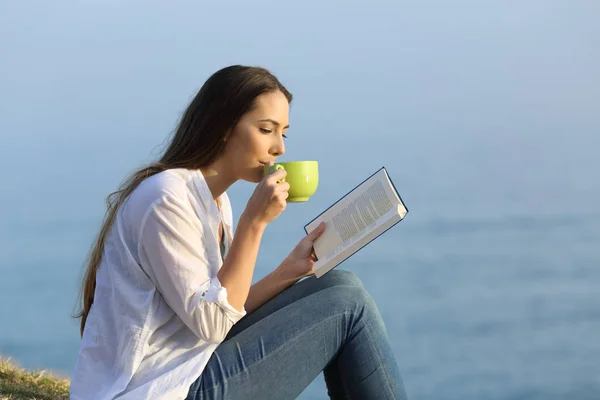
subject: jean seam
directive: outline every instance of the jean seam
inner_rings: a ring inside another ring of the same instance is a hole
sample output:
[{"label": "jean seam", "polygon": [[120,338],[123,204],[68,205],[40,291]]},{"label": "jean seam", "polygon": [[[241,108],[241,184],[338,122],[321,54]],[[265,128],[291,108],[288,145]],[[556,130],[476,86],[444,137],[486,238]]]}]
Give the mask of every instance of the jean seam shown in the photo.
[{"label": "jean seam", "polygon": [[[232,376],[229,377],[220,382],[209,389],[203,389],[202,392],[208,391],[212,391],[216,388],[227,382],[232,378],[236,377],[242,372],[247,372],[251,368],[259,365],[271,357],[279,353],[283,349],[299,340],[299,337],[311,332],[318,326],[323,323],[329,322],[332,319],[342,316],[348,315],[348,312],[344,312],[342,313],[333,315],[312,325],[309,329],[303,330],[300,334],[295,336],[292,340],[286,342],[277,348],[267,356]],[[202,391],[198,390],[194,394],[196,395]]]},{"label": "jean seam", "polygon": [[[394,391],[392,390],[392,386],[390,382],[391,380],[388,372],[386,368],[384,368],[384,371],[385,379],[389,392],[392,396],[394,395]],[[378,365],[383,365],[383,361],[382,363],[383,358],[381,355],[380,350],[378,346],[375,346],[375,352],[377,356],[378,360]],[[372,343],[375,343],[374,339],[369,326],[363,322],[363,326],[364,325],[366,329],[370,339]]]}]

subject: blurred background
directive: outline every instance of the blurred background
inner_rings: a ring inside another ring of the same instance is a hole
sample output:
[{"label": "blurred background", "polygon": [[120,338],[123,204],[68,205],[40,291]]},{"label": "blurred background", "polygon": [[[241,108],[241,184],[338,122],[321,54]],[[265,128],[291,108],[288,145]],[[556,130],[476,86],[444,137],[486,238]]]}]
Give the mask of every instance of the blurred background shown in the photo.
[{"label": "blurred background", "polygon": [[[184,108],[211,73],[230,64],[261,65],[271,70],[294,95],[285,160],[315,159],[320,163],[320,188],[307,204],[293,204],[267,229],[256,270],[256,281],[276,267],[304,234],[303,226],[364,178],[385,165],[410,212],[405,220],[338,267],[356,272],[380,306],[410,399],[600,399],[600,157],[600,2],[594,0],[552,1],[324,1],[280,2],[26,1],[0,2],[0,166],[2,173],[0,204],[0,353],[28,368],[44,368],[71,375],[79,346],[78,321],[73,319],[85,258],[103,219],[105,197],[128,175],[141,165],[158,157]],[[250,183],[236,183],[229,191],[236,221],[254,188]],[[326,399],[322,375],[302,393],[301,399]]]}]

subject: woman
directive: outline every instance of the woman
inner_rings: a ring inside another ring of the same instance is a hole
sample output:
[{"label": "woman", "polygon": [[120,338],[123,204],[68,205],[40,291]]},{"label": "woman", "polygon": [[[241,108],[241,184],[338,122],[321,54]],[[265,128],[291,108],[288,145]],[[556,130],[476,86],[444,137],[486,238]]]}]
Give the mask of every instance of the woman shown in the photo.
[{"label": "woman", "polygon": [[[92,253],[82,289],[81,333],[82,340],[71,388],[72,399],[295,399],[322,370],[331,398],[376,399],[406,398],[399,372],[391,351],[382,319],[373,301],[354,274],[335,269],[318,280],[313,277],[296,282],[312,274],[315,259],[311,243],[325,230],[323,225],[302,239],[285,260],[267,277],[250,286],[264,228],[285,209],[288,183],[278,183],[286,174],[282,169],[262,178],[263,165],[270,165],[285,152],[284,141],[292,96],[276,78],[263,68],[232,66],[218,71],[207,80],[183,115],[172,141],[159,161],[135,173],[110,197],[107,215]],[[258,183],[232,235],[232,211],[225,190],[238,179]]]}]

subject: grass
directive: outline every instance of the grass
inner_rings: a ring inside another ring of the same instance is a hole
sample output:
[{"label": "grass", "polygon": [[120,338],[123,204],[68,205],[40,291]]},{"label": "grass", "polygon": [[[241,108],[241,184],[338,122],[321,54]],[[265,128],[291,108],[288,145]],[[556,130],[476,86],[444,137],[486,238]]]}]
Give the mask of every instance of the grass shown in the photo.
[{"label": "grass", "polygon": [[28,371],[21,368],[7,359],[0,358],[0,400],[61,400],[69,398],[69,379],[62,378],[48,373],[45,371]]}]

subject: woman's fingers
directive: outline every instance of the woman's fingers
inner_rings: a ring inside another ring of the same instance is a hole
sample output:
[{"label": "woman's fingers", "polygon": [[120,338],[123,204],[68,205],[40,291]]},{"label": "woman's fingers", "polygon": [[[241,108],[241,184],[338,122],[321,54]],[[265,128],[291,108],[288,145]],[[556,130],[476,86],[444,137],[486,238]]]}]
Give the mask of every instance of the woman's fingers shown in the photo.
[{"label": "woman's fingers", "polygon": [[276,185],[278,181],[282,180],[286,177],[287,173],[284,169],[280,169],[275,171],[270,174],[265,178],[265,182],[270,183],[268,184]]},{"label": "woman's fingers", "polygon": [[285,192],[289,191],[290,187],[290,184],[287,182],[283,182],[277,185],[277,187],[278,190],[287,191]]}]

